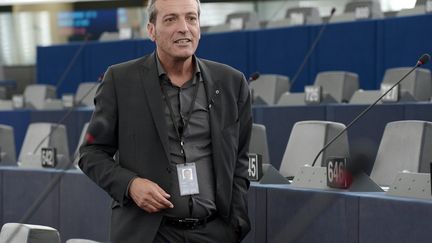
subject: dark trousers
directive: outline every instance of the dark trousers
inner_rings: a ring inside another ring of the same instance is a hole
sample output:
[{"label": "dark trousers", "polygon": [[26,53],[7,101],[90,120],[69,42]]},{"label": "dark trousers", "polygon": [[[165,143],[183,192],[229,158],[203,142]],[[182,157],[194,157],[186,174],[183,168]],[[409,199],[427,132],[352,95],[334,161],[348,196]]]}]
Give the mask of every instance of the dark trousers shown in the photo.
[{"label": "dark trousers", "polygon": [[154,243],[238,243],[238,237],[231,226],[229,226],[226,222],[219,218],[217,218],[210,222],[209,222],[204,226],[196,229],[190,230],[179,229],[175,227],[167,225],[161,225],[159,229],[155,238]]}]

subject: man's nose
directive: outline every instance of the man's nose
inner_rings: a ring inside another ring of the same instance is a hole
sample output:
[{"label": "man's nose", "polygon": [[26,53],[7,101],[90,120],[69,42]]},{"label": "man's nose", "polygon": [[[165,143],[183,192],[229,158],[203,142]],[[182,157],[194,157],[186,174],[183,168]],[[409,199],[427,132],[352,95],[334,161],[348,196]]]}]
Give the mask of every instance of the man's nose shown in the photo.
[{"label": "man's nose", "polygon": [[185,33],[185,32],[189,31],[189,27],[187,22],[186,19],[182,18],[181,18],[179,22],[178,20],[178,31],[181,32]]}]

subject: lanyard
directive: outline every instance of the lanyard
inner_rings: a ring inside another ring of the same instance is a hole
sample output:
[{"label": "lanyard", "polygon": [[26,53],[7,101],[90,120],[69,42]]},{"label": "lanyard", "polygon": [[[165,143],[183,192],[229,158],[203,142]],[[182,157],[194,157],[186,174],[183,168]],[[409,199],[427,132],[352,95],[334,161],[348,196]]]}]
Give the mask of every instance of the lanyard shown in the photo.
[{"label": "lanyard", "polygon": [[[187,115],[184,120],[184,125],[182,130],[180,134],[180,132],[178,124],[176,123],[174,114],[171,102],[170,101],[166,90],[163,83],[161,83],[161,88],[163,93],[165,97],[165,101],[168,107],[170,114],[171,119],[176,132],[177,136],[179,140],[183,155],[185,158],[183,136],[189,124],[193,109],[197,97],[200,81],[201,80],[197,79],[194,89],[193,98],[190,104],[190,106]],[[181,117],[181,110],[179,110],[180,115]]]}]

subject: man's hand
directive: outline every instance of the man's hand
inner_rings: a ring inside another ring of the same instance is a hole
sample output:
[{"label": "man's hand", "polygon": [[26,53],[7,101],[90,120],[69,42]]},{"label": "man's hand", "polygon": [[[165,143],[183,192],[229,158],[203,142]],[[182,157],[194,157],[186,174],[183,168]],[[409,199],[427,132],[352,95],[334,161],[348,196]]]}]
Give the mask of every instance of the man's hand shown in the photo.
[{"label": "man's hand", "polygon": [[171,196],[167,193],[155,183],[149,180],[137,177],[132,180],[129,190],[129,195],[139,207],[143,209],[149,213],[155,213],[167,208],[172,208],[175,206],[168,200]]}]

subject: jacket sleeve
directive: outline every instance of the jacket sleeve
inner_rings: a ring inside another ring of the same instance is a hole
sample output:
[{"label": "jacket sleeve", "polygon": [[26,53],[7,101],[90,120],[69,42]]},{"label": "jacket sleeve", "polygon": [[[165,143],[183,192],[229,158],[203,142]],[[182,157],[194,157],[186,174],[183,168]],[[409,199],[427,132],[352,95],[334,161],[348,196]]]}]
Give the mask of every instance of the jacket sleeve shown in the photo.
[{"label": "jacket sleeve", "polygon": [[249,181],[247,177],[248,165],[248,150],[251,133],[252,124],[251,107],[251,103],[249,87],[243,75],[241,85],[238,101],[239,127],[238,154],[234,174],[231,210],[231,222],[240,238],[239,240],[243,239],[250,230],[250,224],[248,216],[247,200],[247,192],[249,188]]},{"label": "jacket sleeve", "polygon": [[95,108],[87,132],[95,137],[92,142],[86,141],[80,148],[79,166],[85,174],[112,197],[116,201],[122,205],[127,204],[129,200],[126,196],[129,182],[137,175],[131,171],[121,167],[113,158],[118,149],[118,112],[114,70],[111,66],[105,74],[103,80],[99,86],[94,100],[95,104]]}]

